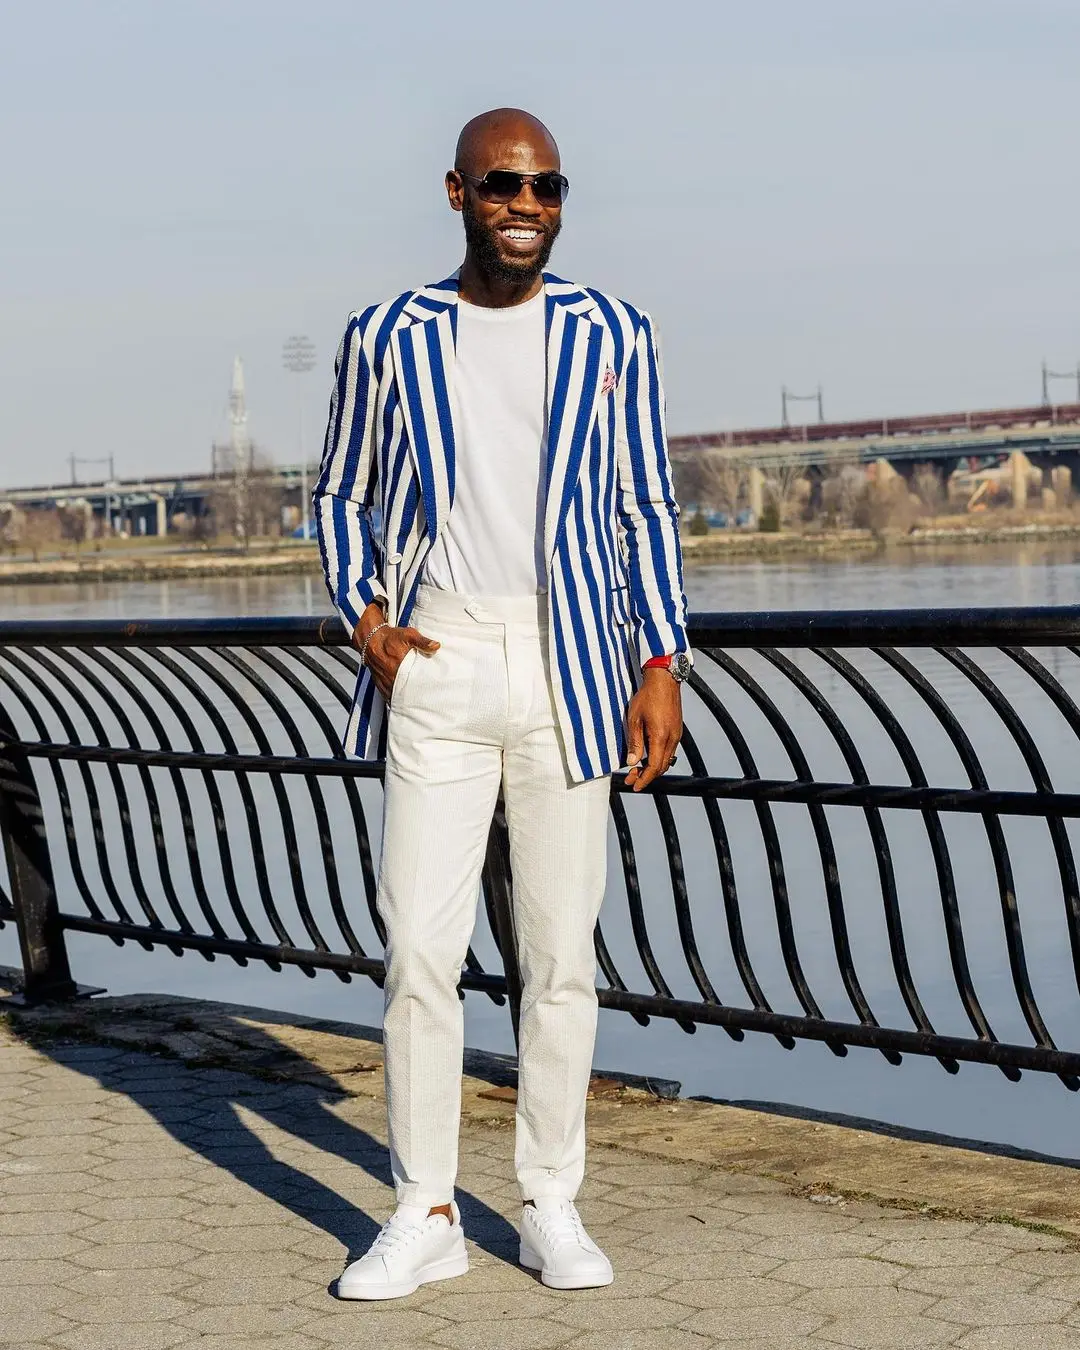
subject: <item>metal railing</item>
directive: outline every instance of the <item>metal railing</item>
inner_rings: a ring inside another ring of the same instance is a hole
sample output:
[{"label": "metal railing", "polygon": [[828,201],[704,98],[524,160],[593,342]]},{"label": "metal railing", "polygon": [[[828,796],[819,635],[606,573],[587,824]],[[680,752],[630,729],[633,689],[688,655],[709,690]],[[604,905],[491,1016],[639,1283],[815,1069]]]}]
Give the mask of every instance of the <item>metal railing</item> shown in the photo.
[{"label": "metal railing", "polygon": [[[596,938],[601,1006],[681,1025],[717,1024],[738,1041],[747,1030],[772,1034],[788,1049],[800,1038],[823,1041],[837,1054],[864,1045],[898,1064],[904,1052],[936,1057],[952,1073],[962,1060],[993,1064],[1015,1080],[1024,1068],[1054,1072],[1073,1090],[1080,1085],[1080,899],[1073,839],[1080,806],[1080,608],[697,615],[691,624],[697,664],[687,692],[681,764],[647,793],[629,793],[620,774],[612,782],[610,883]],[[382,980],[383,928],[375,905],[381,765],[344,758],[339,741],[357,664],[335,619],[0,623],[0,819],[9,879],[0,889],[0,922],[17,925],[28,1001],[74,996],[65,935],[78,932],[170,951]],[[460,983],[516,1010],[520,994],[506,828],[497,812],[482,881],[488,930],[477,929]]]}]

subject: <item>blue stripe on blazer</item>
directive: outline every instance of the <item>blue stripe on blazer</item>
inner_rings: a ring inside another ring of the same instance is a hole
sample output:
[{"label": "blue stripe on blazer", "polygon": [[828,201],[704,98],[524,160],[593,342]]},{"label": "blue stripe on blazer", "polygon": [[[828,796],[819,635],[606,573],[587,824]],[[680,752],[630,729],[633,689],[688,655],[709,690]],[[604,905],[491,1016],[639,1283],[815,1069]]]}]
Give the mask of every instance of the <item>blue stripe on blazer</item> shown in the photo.
[{"label": "blue stripe on blazer", "polygon": [[[666,442],[662,380],[655,329],[648,315],[617,299],[545,274],[547,349],[548,455],[544,541],[548,572],[552,683],[571,776],[578,781],[609,774],[624,761],[626,708],[649,656],[688,650],[678,519]],[[338,355],[324,454],[314,502],[327,589],[350,633],[369,602],[386,600],[390,622],[407,625],[426,558],[453,504],[456,448],[452,408],[457,312],[457,278],[452,278],[351,315]],[[344,740],[347,752],[374,758],[385,751],[385,706],[368,671],[361,671]],[[376,538],[371,512],[378,504],[382,528]]]}]

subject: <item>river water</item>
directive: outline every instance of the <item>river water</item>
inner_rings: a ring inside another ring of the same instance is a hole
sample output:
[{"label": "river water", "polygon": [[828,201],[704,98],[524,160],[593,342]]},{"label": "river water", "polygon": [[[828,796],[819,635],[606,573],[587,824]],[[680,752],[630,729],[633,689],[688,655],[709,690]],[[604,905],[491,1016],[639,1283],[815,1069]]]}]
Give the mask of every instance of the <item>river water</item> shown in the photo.
[{"label": "river water", "polygon": [[[874,1052],[855,1050],[839,1060],[824,1046],[805,1042],[789,1053],[768,1037],[751,1034],[739,1045],[717,1028],[702,1027],[692,1036],[663,1021],[643,1028],[621,1013],[601,1013],[597,1066],[681,1078],[685,1092],[741,1101],[781,1103],[1070,1157],[1080,1156],[1079,1099],[1053,1077],[1028,1072],[1014,1085],[994,1069],[967,1065],[951,1077],[935,1062],[911,1056],[895,1069]],[[744,561],[688,568],[687,592],[695,611],[900,608],[932,606],[1080,604],[1080,545],[1057,542],[910,551],[811,561]],[[209,997],[370,1024],[379,1021],[380,995],[362,980],[346,986],[331,976],[267,970],[112,945],[100,939],[72,934],[70,944],[76,977],[118,993],[152,990]],[[6,618],[214,616],[329,613],[322,582],[316,576],[16,587],[0,589],[0,613]],[[1060,884],[1043,825],[1015,820],[1005,822],[1033,985],[1058,1044],[1074,1049],[1080,1008],[1065,941]],[[995,878],[978,818],[945,820],[973,976],[999,1037],[1027,1041],[1005,965]],[[940,912],[924,884],[933,871],[914,813],[894,812],[886,819],[914,971],[927,1010],[941,1030],[965,1034],[948,965]],[[856,954],[866,993],[884,1023],[908,1027],[885,949],[873,856],[849,809],[828,808]],[[836,975],[822,897],[821,867],[803,807],[776,808],[806,972],[828,1015],[851,1020]],[[751,954],[775,1007],[797,1010],[778,954],[766,862],[749,805],[733,802],[724,807]],[[716,905],[716,861],[689,803],[679,821],[702,955],[726,1002],[745,1005]],[[932,663],[921,668],[961,717],[994,787],[1030,787],[1030,780],[967,680]],[[1015,671],[980,657],[984,668],[1022,705],[1058,790],[1080,791],[1077,745],[1015,681]],[[799,730],[817,776],[849,779],[794,691],[748,656],[747,667]],[[910,691],[887,688],[887,673],[866,668],[882,693],[906,717],[932,784],[966,783],[937,731],[920,730]],[[718,676],[716,686],[759,751],[758,768],[764,776],[791,777],[790,762],[770,743],[757,710]],[[607,904],[613,955],[633,988],[648,988],[625,932],[622,872],[614,866]],[[505,1012],[472,994],[466,999],[467,1042],[498,1051],[512,1048]],[[666,860],[658,843],[651,851],[645,816],[634,820],[643,892],[671,893]],[[907,782],[889,747],[875,746],[857,708],[845,706],[845,716],[870,748],[866,767],[876,781]],[[655,949],[665,971],[679,963],[673,921],[664,933],[664,911],[653,916]],[[699,737],[713,773],[737,773],[728,748],[706,727]],[[1080,662],[1056,652],[1047,665],[1074,697],[1080,697]],[[795,663],[837,701],[845,692],[807,656]],[[0,963],[18,964],[14,933],[0,932]],[[676,994],[695,997],[686,974],[671,981]],[[867,904],[860,909],[852,879],[866,878]],[[701,709],[688,706],[688,726],[701,726]]]}]

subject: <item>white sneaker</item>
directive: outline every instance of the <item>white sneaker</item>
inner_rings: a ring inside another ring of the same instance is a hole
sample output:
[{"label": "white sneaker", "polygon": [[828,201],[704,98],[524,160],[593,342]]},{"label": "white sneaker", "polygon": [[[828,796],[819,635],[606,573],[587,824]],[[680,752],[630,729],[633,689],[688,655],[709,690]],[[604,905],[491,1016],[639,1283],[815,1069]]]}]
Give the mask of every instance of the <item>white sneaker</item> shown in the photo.
[{"label": "white sneaker", "polygon": [[429,1215],[427,1206],[399,1205],[384,1225],[365,1255],[349,1264],[337,1282],[337,1296],[342,1299],[379,1300],[403,1297],[415,1292],[420,1285],[467,1274],[468,1259],[458,1207],[451,1205],[451,1223],[442,1215]]},{"label": "white sneaker", "polygon": [[568,1290],[598,1287],[612,1283],[614,1276],[610,1261],[587,1234],[574,1204],[568,1199],[556,1197],[538,1197],[533,1204],[524,1206],[520,1226],[519,1263],[526,1268],[540,1272],[542,1283],[551,1288]]}]

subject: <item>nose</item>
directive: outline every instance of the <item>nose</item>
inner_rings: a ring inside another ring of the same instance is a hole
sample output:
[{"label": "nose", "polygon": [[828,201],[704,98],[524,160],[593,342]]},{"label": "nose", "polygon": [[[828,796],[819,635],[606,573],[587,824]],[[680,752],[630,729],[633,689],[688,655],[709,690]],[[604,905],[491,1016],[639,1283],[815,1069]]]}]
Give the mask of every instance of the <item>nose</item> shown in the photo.
[{"label": "nose", "polygon": [[531,182],[526,181],[522,183],[521,189],[517,195],[508,205],[509,209],[517,215],[536,216],[542,214],[543,208],[536,199]]}]

